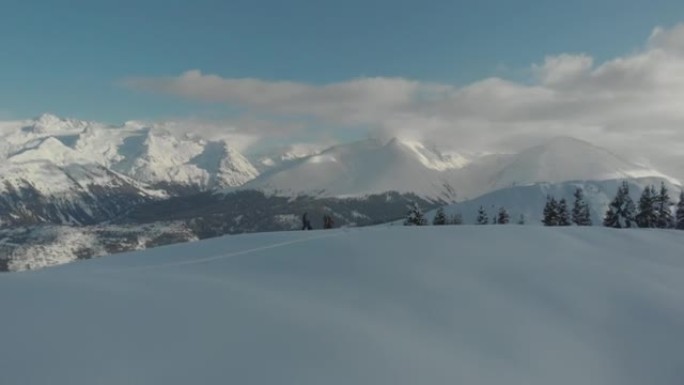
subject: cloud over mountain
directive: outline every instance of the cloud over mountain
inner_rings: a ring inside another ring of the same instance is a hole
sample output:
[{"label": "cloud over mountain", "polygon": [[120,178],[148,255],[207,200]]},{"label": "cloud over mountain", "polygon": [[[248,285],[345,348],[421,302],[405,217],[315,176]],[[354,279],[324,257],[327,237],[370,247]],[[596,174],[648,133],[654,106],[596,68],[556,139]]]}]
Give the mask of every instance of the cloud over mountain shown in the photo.
[{"label": "cloud over mountain", "polygon": [[128,87],[198,100],[225,103],[243,108],[246,114],[271,117],[274,125],[263,125],[262,133],[278,132],[280,120],[331,130],[364,127],[370,130],[389,131],[392,135],[417,136],[471,150],[489,150],[516,149],[558,135],[571,135],[626,152],[627,156],[636,152],[648,154],[650,160],[663,166],[675,157],[684,155],[684,111],[681,107],[684,96],[684,24],[669,29],[655,28],[644,46],[633,53],[599,63],[587,54],[562,54],[546,57],[542,63],[531,65],[532,80],[526,83],[492,77],[463,86],[431,83],[401,78],[363,77],[341,82],[320,85],[286,81],[228,78],[192,70],[177,76],[158,78],[129,78],[124,82]]}]

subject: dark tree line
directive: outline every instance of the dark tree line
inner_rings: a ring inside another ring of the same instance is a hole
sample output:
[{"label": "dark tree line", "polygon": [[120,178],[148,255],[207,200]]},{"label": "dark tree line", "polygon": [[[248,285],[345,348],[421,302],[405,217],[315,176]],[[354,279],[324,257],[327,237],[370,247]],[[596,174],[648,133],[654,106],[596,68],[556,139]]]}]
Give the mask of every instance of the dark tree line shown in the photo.
[{"label": "dark tree line", "polygon": [[656,228],[667,229],[671,228],[684,229],[684,193],[680,194],[680,199],[674,216],[672,210],[674,204],[671,200],[668,190],[664,183],[661,183],[660,189],[656,190],[655,186],[649,186],[644,189],[636,206],[629,195],[629,187],[627,183],[623,182],[604,217],[604,226],[616,228],[630,228],[634,227],[645,228]]},{"label": "dark tree line", "polygon": [[[653,186],[646,187],[636,205],[630,196],[629,185],[625,180],[619,187],[615,196],[611,201],[602,221],[603,226],[615,228],[673,228],[684,230],[684,191],[680,192],[679,201],[676,205],[671,199],[667,187],[662,182],[659,191]],[[573,194],[574,200],[570,209],[565,198],[558,200],[549,194],[543,210],[542,223],[546,226],[593,226],[590,207],[585,198],[583,188],[577,188]],[[509,224],[511,219],[507,210],[503,206],[491,216],[484,207],[480,205],[474,222],[479,225],[498,224]],[[419,206],[415,202],[410,205],[404,224],[410,226],[423,226],[428,225],[428,221]],[[462,224],[463,220],[461,214],[457,213],[450,217],[445,212],[444,208],[438,208],[432,221],[432,225],[438,226],[443,225]],[[515,222],[520,225],[524,225],[526,221],[523,215]]]},{"label": "dark tree line", "polygon": [[[406,226],[423,226],[428,225],[428,221],[424,214],[418,205],[414,202],[409,205],[407,214],[403,224]],[[456,213],[451,216],[447,215],[443,207],[441,207],[436,210],[432,223],[433,226],[452,225],[459,225],[463,224],[463,218],[460,213]],[[508,212],[505,208],[501,207],[493,217],[491,223],[496,224],[510,224],[510,216]],[[489,215],[481,205],[477,213],[476,223],[482,225],[490,224]],[[517,224],[523,224],[526,222],[522,214]]]},{"label": "dark tree line", "polygon": [[574,194],[574,201],[572,210],[570,212],[565,198],[557,200],[552,196],[547,196],[547,201],[544,208],[542,223],[546,226],[570,226],[574,224],[578,226],[592,226],[589,205],[585,200],[582,188],[577,188]]},{"label": "dark tree line", "polygon": [[[407,214],[403,224],[406,226],[424,226],[428,225],[428,221],[418,204],[413,202],[409,205]],[[450,217],[445,213],[444,208],[440,207],[437,210],[431,224],[436,226],[447,225],[459,225],[464,222],[460,213],[456,213]]]},{"label": "dark tree line", "polygon": [[[671,199],[667,187],[662,182],[659,191],[652,185],[645,188],[637,204],[635,204],[630,195],[629,185],[626,181],[621,184],[615,196],[611,201],[602,221],[603,226],[614,228],[659,228],[663,229],[674,228],[684,230],[684,190],[680,194],[679,200],[673,216],[673,208],[674,204]],[[554,197],[548,196],[543,215],[543,223],[547,226],[566,226],[571,224],[567,221],[567,210],[564,198],[557,202]],[[578,188],[574,194],[575,199],[571,215],[572,223],[579,226],[592,226],[589,207],[584,198],[582,189]]]}]

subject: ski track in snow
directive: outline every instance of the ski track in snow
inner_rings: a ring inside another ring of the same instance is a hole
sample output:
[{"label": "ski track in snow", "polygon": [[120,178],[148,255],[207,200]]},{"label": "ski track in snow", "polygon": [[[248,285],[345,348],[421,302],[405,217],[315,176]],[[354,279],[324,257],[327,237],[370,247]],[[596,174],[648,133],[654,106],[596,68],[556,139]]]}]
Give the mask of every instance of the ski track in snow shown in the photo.
[{"label": "ski track in snow", "polygon": [[202,258],[165,263],[146,266],[126,268],[117,270],[111,272],[119,272],[140,271],[163,268],[185,266],[205,263],[220,260],[267,250],[275,249],[295,244],[311,242],[311,241],[334,237],[341,235],[343,233],[339,231],[331,231],[327,230],[328,234],[313,236],[301,239],[280,242],[268,245],[251,248],[234,252],[216,254]]}]

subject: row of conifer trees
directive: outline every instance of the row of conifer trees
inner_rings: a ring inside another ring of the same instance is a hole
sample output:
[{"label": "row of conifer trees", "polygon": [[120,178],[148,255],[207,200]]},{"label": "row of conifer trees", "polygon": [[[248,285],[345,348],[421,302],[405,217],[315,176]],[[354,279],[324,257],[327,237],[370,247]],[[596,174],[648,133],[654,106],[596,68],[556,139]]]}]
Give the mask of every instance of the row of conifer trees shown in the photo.
[{"label": "row of conifer trees", "polygon": [[[481,225],[492,224],[510,224],[510,216],[507,210],[502,206],[494,217],[490,220],[487,212],[482,205],[478,211],[476,223]],[[428,221],[419,206],[415,202],[410,205],[404,224],[408,226],[424,226],[428,225]],[[441,206],[437,210],[431,224],[436,226],[443,225],[459,225],[463,224],[463,217],[459,212],[449,217]],[[526,224],[522,214],[517,223],[520,224]]]},{"label": "row of conifer trees", "polygon": [[607,227],[620,228],[630,228],[634,227],[645,228],[658,228],[669,229],[673,228],[684,230],[684,191],[680,192],[679,201],[676,205],[671,199],[667,187],[662,182],[658,192],[654,186],[650,186],[644,189],[636,205],[629,195],[629,185],[624,181],[614,198],[611,202],[603,220],[603,225]]},{"label": "row of conifer trees", "polygon": [[[667,187],[662,182],[658,192],[654,186],[645,187],[637,204],[634,203],[629,194],[629,186],[627,182],[623,182],[605,214],[602,223],[605,227],[620,228],[673,228],[684,230],[684,191],[682,191],[677,204],[671,201]],[[543,210],[542,223],[546,226],[589,226],[593,224],[589,205],[584,198],[584,193],[581,188],[577,188],[573,195],[574,201],[571,210],[565,198],[558,200],[554,197],[549,195]],[[491,223],[496,224],[510,224],[510,217],[506,209],[501,207],[496,215],[494,215],[491,222],[484,207],[480,206],[476,220],[477,224],[483,225]],[[461,214],[457,213],[450,217],[445,214],[444,208],[438,208],[432,222],[433,225],[458,225],[464,223]],[[427,225],[428,221],[417,204],[413,203],[409,208],[404,224],[422,226]],[[525,218],[521,215],[516,224],[525,224]]]}]

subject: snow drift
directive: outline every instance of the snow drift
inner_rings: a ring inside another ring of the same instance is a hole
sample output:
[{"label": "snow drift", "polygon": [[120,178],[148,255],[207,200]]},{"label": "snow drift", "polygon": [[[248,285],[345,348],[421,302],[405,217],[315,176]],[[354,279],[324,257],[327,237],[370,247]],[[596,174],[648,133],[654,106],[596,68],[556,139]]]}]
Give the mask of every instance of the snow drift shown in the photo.
[{"label": "snow drift", "polygon": [[341,384],[684,384],[684,233],[672,231],[613,230],[589,228],[555,229],[517,226],[385,228],[245,235],[161,248],[26,273],[0,276],[3,336],[0,351],[3,383],[12,384]]}]

